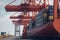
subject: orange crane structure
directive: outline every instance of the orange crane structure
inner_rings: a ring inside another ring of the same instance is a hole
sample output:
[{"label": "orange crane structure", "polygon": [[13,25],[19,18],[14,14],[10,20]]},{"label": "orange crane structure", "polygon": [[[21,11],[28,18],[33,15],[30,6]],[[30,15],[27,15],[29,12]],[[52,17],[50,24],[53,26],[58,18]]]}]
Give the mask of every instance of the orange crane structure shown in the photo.
[{"label": "orange crane structure", "polygon": [[[43,0],[44,3],[41,5],[40,4],[42,0],[38,0],[39,2],[39,4],[36,4],[36,0],[22,0],[25,1],[23,4],[19,5],[6,5],[5,8],[7,12],[23,12],[24,14],[25,15],[12,16],[9,18],[14,19],[20,19],[16,21],[17,20],[12,20],[13,23],[17,22],[15,23],[17,24],[21,24],[19,25],[23,24],[24,26],[23,32],[23,36],[21,37],[25,38],[27,36],[51,36],[60,35],[60,26],[59,28],[60,24],[59,26],[60,22],[60,19],[58,17],[58,11],[57,13],[58,9],[57,11],[58,7],[58,0],[54,0],[54,3],[53,8],[54,6],[53,13],[53,20],[50,24],[49,22],[41,27],[43,27],[44,28],[40,28],[40,26],[31,30],[27,30],[27,27],[29,23],[30,19],[34,21],[37,14],[37,12],[39,12],[43,9],[47,9],[48,6],[49,8],[49,0],[48,1],[48,5],[46,4],[46,0]],[[31,13],[32,15],[31,17],[29,12],[33,12]],[[16,35],[16,34],[15,33],[15,35]]]},{"label": "orange crane structure", "polygon": [[[16,17],[16,16],[12,16],[10,17],[11,19],[26,19],[25,21],[23,20],[22,22],[21,20],[18,21],[15,21],[13,20],[12,22],[16,23],[14,22],[23,23],[24,24],[24,28],[25,28],[25,26],[27,26],[27,24],[28,22],[27,21],[29,21],[29,20],[27,20],[27,19],[34,19],[35,18],[36,12],[40,11],[40,9],[43,9],[45,6],[44,5],[41,5],[41,6],[40,5],[37,6],[37,5],[35,5],[36,3],[35,3],[35,0],[28,0],[29,3],[28,4],[26,3],[27,2],[27,0],[24,0],[25,2],[24,4],[21,4],[21,5],[13,5],[11,6],[11,5],[6,5],[5,9],[6,8],[6,10],[7,12],[12,11],[13,13],[14,11],[16,12],[17,10],[18,12],[23,12],[25,15],[28,15],[28,16],[21,16],[20,14],[19,16]],[[30,17],[28,12],[31,12],[32,11],[32,17]],[[30,5],[30,3],[33,3]],[[27,30],[25,29],[26,32]],[[28,14],[27,13],[28,13]],[[21,22],[20,22],[21,21]],[[24,33],[25,34],[25,33]]]}]

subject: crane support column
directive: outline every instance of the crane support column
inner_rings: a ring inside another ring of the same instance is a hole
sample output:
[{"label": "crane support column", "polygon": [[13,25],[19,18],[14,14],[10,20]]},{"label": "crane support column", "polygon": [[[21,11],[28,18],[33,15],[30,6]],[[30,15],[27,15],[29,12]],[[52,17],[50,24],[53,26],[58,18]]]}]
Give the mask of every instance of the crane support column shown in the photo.
[{"label": "crane support column", "polygon": [[58,4],[58,0],[54,0],[54,19],[57,19],[57,16],[58,12],[57,14]]},{"label": "crane support column", "polygon": [[58,5],[58,0],[54,0],[54,22],[53,23],[54,27],[59,34],[60,32],[60,19],[58,19],[58,11],[57,13]]},{"label": "crane support column", "polygon": [[19,37],[20,35],[20,26],[15,25],[15,36],[17,36],[17,33]]}]

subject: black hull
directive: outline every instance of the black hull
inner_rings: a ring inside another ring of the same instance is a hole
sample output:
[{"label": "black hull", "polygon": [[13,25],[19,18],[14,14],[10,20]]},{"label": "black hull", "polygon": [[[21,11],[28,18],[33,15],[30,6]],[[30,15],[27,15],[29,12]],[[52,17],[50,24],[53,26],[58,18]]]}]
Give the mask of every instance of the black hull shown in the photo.
[{"label": "black hull", "polygon": [[48,37],[59,37],[60,36],[58,32],[57,32],[53,26],[53,24],[51,23],[47,23],[47,24],[41,27],[39,27],[39,26],[31,30],[27,30],[27,36],[25,36],[23,37],[30,38],[35,38]]}]

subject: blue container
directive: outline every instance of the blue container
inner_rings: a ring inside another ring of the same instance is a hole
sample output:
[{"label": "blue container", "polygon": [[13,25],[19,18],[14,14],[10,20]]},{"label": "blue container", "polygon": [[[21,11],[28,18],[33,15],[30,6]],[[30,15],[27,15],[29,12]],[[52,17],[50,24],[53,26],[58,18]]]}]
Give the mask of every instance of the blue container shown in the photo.
[{"label": "blue container", "polygon": [[52,21],[54,19],[50,19],[50,16],[53,16],[53,6],[49,6],[48,11],[48,21]]},{"label": "blue container", "polygon": [[43,24],[46,24],[48,21],[47,17],[45,17],[43,21]]},{"label": "blue container", "polygon": [[53,6],[49,6],[49,9],[53,9],[54,7]]},{"label": "blue container", "polygon": [[5,36],[6,32],[1,32],[1,35],[4,36]]},{"label": "blue container", "polygon": [[37,17],[42,16],[40,15],[44,15],[42,14],[47,10],[44,9],[40,11],[36,16]]},{"label": "blue container", "polygon": [[43,18],[44,17],[39,17],[41,18],[36,18],[35,21],[37,21],[41,20],[42,22]]},{"label": "blue container", "polygon": [[45,10],[44,9],[38,13],[35,20],[35,26],[37,24],[41,24],[42,21],[43,23],[43,13]]},{"label": "blue container", "polygon": [[53,13],[53,8],[51,11],[49,8],[49,13]]},{"label": "blue container", "polygon": [[40,28],[43,24],[44,26],[43,21],[40,21],[42,22],[38,22],[38,23],[34,25],[36,26],[40,26]]},{"label": "blue container", "polygon": [[28,27],[29,30],[33,28],[34,28],[34,24],[35,26],[34,21],[31,20]]},{"label": "blue container", "polygon": [[49,13],[49,16],[53,16],[53,13]]},{"label": "blue container", "polygon": [[30,28],[28,29],[36,28],[34,27],[40,26],[40,27],[46,23],[47,21],[47,16],[44,16],[44,13],[46,13],[46,9],[44,9],[40,11],[36,16],[35,20],[33,21],[31,20],[28,27]]},{"label": "blue container", "polygon": [[47,14],[52,16],[53,14],[53,12],[50,12]]},{"label": "blue container", "polygon": [[35,20],[35,26],[38,26],[40,23],[40,26],[45,25],[43,24],[47,22],[47,16],[44,17],[44,13],[48,12],[44,9],[38,13]]},{"label": "blue container", "polygon": [[48,16],[53,16],[53,6],[49,6],[48,11]]},{"label": "blue container", "polygon": [[36,19],[34,20],[39,20],[39,19],[43,18],[44,13],[46,10],[44,8],[43,10],[39,12],[36,16]]}]

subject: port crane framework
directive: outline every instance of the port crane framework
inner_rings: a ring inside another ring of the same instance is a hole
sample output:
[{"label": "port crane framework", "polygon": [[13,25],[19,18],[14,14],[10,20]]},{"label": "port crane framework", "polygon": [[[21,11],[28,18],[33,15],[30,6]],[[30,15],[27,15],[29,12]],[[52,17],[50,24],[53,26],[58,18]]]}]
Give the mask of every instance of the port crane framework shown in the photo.
[{"label": "port crane framework", "polygon": [[[46,4],[46,0],[43,0],[45,2],[41,6],[40,4],[42,0],[39,0],[39,4],[36,5],[36,2],[35,2],[36,0],[22,0],[25,1],[23,4],[20,5],[6,5],[5,8],[7,12],[23,12],[24,13],[24,15],[19,15],[19,16],[12,16],[10,17],[11,19],[22,19],[22,20],[18,20],[18,21],[13,20],[12,22],[17,22],[17,23],[22,24],[24,25],[23,35],[25,37],[27,36],[27,32],[28,30],[27,30],[27,24],[29,24],[30,19],[34,20],[37,12],[41,11],[42,9],[47,9],[48,6],[49,6],[49,0],[48,0],[48,5]],[[58,1],[60,1],[60,0],[54,0],[54,10],[53,10],[53,19],[55,20],[51,23],[49,25],[46,24],[46,28],[48,28],[48,26],[50,26],[51,28],[54,28],[58,32],[58,34],[60,34],[60,25],[59,25],[60,24],[60,19],[58,18],[58,12],[57,12],[58,10],[57,9],[58,9]],[[40,34],[39,35],[41,35],[42,31],[44,31],[45,29],[41,31],[39,31]],[[29,15],[30,13],[29,12],[32,12],[32,16]],[[38,33],[35,33],[34,35],[38,34]],[[52,35],[50,33],[48,35]],[[26,15],[25,17],[24,15]],[[28,21],[27,19],[29,19]],[[24,19],[26,19],[24,20]],[[47,29],[47,30],[49,30]],[[28,2],[27,1],[28,1]],[[28,15],[28,16],[27,15]],[[43,35],[43,34],[42,35]]]}]

